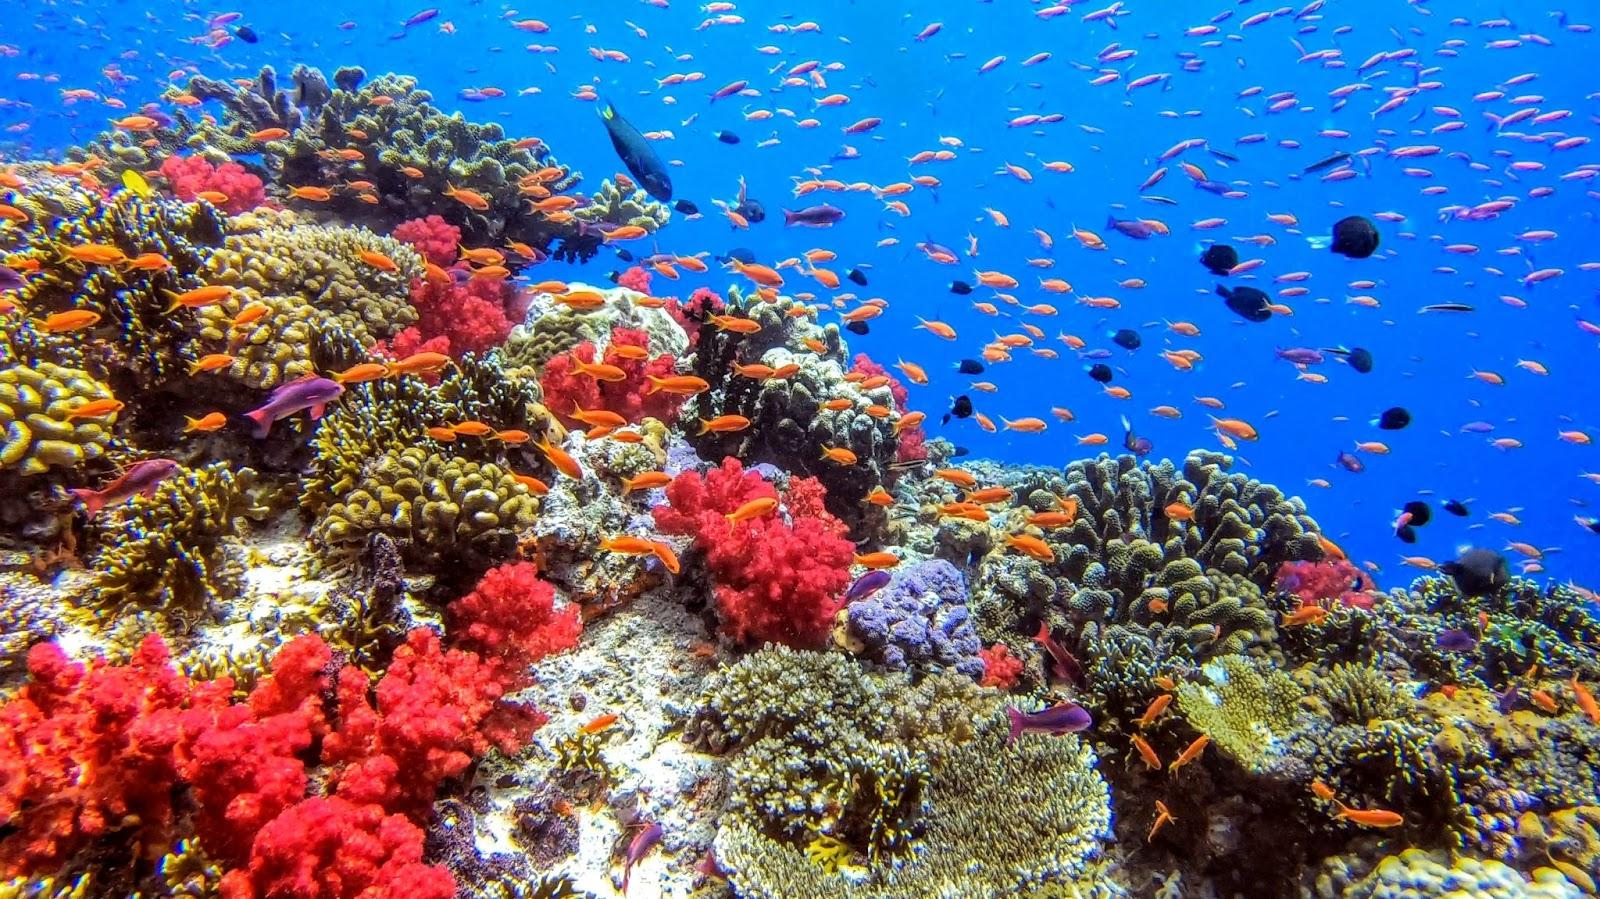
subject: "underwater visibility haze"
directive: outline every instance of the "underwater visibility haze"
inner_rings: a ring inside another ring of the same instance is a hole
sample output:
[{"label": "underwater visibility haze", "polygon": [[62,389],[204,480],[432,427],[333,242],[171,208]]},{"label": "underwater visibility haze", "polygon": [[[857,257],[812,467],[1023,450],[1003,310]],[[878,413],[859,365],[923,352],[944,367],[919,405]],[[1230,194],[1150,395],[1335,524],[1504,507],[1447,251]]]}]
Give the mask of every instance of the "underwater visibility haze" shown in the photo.
[{"label": "underwater visibility haze", "polygon": [[1594,388],[1600,338],[1600,103],[1593,10],[1527,2],[1041,0],[518,3],[203,5],[16,0],[0,40],[0,898],[509,899],[516,897],[1572,897],[1596,894],[1600,871],[1600,411]]}]

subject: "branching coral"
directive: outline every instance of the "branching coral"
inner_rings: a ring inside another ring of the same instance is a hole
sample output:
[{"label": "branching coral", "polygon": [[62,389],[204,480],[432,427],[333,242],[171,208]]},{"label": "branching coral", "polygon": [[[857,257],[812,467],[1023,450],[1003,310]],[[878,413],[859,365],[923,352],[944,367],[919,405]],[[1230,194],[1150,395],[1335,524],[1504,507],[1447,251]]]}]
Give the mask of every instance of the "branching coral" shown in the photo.
[{"label": "branching coral", "polygon": [[1194,729],[1208,736],[1217,747],[1251,771],[1267,770],[1284,751],[1283,739],[1293,730],[1300,700],[1304,694],[1291,678],[1277,670],[1240,656],[1227,656],[1209,663],[1204,670],[1212,676],[1210,684],[1188,683],[1180,685],[1177,694],[1177,707]]},{"label": "branching coral", "polygon": [[104,521],[96,521],[96,541],[101,547],[94,557],[94,568],[99,572],[94,589],[95,600],[105,608],[153,607],[176,612],[207,611],[211,604],[232,591],[240,572],[228,557],[229,545],[251,503],[247,492],[256,475],[251,469],[232,471],[227,463],[214,463],[204,468],[184,470],[164,481],[149,497],[136,497],[103,513]]},{"label": "branching coral", "polygon": [[[777,490],[757,473],[745,471],[737,459],[728,456],[720,467],[703,476],[690,471],[679,476],[667,487],[668,504],[653,510],[657,525],[664,533],[694,535],[696,549],[701,552],[716,584],[717,607],[723,631],[741,643],[779,642],[797,646],[818,646],[826,639],[848,578],[853,546],[843,536],[843,525],[819,509],[806,516],[791,505],[789,523],[775,515]],[[738,519],[733,515],[752,501],[771,501],[772,509]]]}]

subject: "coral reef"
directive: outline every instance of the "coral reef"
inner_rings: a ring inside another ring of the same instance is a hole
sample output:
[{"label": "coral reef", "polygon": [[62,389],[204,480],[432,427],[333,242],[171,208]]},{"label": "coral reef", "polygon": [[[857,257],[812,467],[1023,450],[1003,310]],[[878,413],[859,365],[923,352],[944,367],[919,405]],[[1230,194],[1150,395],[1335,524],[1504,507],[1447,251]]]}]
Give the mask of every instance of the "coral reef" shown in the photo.
[{"label": "coral reef", "polygon": [[933,560],[899,568],[890,583],[867,598],[851,603],[842,613],[844,621],[843,643],[892,670],[938,671],[951,669],[979,680],[985,676],[986,666],[980,655],[980,641],[970,622],[966,606],[967,592],[964,578],[959,570],[945,560]]},{"label": "coral reef", "polygon": [[0,448],[0,467],[25,475],[40,474],[53,468],[74,469],[103,456],[111,442],[111,431],[117,412],[81,417],[73,414],[85,404],[113,399],[110,389],[83,370],[40,361],[36,366],[16,364],[0,369],[0,424],[5,428]]}]

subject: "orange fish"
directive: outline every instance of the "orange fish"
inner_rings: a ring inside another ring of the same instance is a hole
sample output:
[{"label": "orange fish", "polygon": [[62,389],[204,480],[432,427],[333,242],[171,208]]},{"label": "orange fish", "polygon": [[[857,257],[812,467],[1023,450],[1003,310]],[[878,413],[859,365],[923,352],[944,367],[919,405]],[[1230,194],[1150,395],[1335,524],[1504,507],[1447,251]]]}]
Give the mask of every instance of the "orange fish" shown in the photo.
[{"label": "orange fish", "polygon": [[1131,735],[1130,740],[1149,769],[1159,770],[1162,766],[1159,756],[1150,744],[1138,735]]},{"label": "orange fish", "polygon": [[331,199],[332,195],[327,188],[315,186],[296,186],[289,189],[289,195],[294,198],[315,202],[325,202]]},{"label": "orange fish", "polygon": [[1359,825],[1380,828],[1387,828],[1399,826],[1404,823],[1404,817],[1397,812],[1381,809],[1357,809],[1349,807],[1335,798],[1337,809],[1336,815]]},{"label": "orange fish", "polygon": [[362,249],[358,251],[358,257],[364,262],[373,267],[386,272],[394,272],[398,270],[397,264],[387,255],[371,250]]},{"label": "orange fish", "polygon": [[854,559],[854,564],[871,569],[883,569],[895,567],[900,563],[899,557],[889,552],[882,551],[864,554],[855,554]]},{"label": "orange fish", "polygon": [[90,401],[74,408],[67,414],[67,421],[73,421],[83,418],[98,418],[118,412],[125,407],[122,402],[113,398],[103,398]]},{"label": "orange fish", "polygon": [[1293,627],[1307,625],[1321,625],[1329,615],[1329,610],[1315,604],[1306,604],[1292,612],[1285,615],[1282,622],[1283,627]]},{"label": "orange fish", "polygon": [[226,416],[221,411],[212,411],[198,418],[185,416],[186,425],[183,429],[184,433],[203,432],[213,432],[225,426],[227,422]]},{"label": "orange fish", "polygon": [[528,489],[536,495],[541,496],[548,494],[550,488],[543,481],[530,475],[513,473],[512,475],[514,480]]},{"label": "orange fish", "polygon": [[229,367],[234,361],[234,357],[227,354],[216,353],[203,356],[189,365],[188,372],[190,376],[205,372],[214,372]]},{"label": "orange fish", "polygon": [[582,468],[572,456],[559,447],[555,446],[548,439],[535,444],[544,453],[554,467],[561,473],[576,480],[581,480],[583,476]]},{"label": "orange fish", "polygon": [[280,127],[273,127],[256,131],[247,135],[248,138],[255,141],[270,141],[281,140],[289,135],[288,131]]},{"label": "orange fish", "polygon": [[867,496],[866,501],[870,503],[881,507],[892,505],[894,501],[893,497],[881,485],[877,485]]},{"label": "orange fish", "polygon": [[751,420],[744,416],[733,414],[728,414],[709,419],[700,419],[699,435],[714,432],[722,433],[738,431],[746,429],[751,425]]},{"label": "orange fish", "polygon": [[605,713],[597,716],[579,728],[582,733],[590,735],[600,733],[615,724],[619,717],[616,713]]},{"label": "orange fish", "polygon": [[1165,710],[1170,704],[1173,698],[1170,693],[1163,693],[1152,700],[1143,714],[1135,723],[1138,728],[1143,729],[1153,723]]},{"label": "orange fish", "polygon": [[60,257],[62,261],[71,260],[88,264],[117,265],[127,262],[127,255],[118,247],[102,244],[86,244],[61,248]]},{"label": "orange fish", "polygon": [[1180,501],[1169,504],[1163,510],[1166,516],[1171,519],[1182,521],[1189,521],[1193,519],[1195,511],[1192,507]]},{"label": "orange fish", "polygon": [[165,311],[170,313],[180,308],[201,308],[215,304],[231,297],[235,291],[234,287],[223,285],[209,285],[180,293],[163,290],[170,302]]},{"label": "orange fish", "polygon": [[356,383],[373,380],[383,377],[389,373],[389,367],[382,363],[368,362],[366,363],[359,363],[331,376],[334,381],[341,384]]},{"label": "orange fish", "polygon": [[53,334],[64,333],[91,327],[100,321],[101,317],[99,313],[83,309],[74,309],[61,312],[52,313],[42,320],[36,319],[31,320],[36,329]]},{"label": "orange fish", "polygon": [[1040,418],[1028,417],[1012,420],[1006,419],[1002,415],[1001,419],[1005,430],[1029,433],[1037,433],[1046,430],[1047,424]]},{"label": "orange fish", "polygon": [[691,375],[660,377],[651,375],[647,377],[650,382],[650,387],[645,390],[647,395],[662,392],[678,395],[691,396],[709,390],[710,386],[708,382],[701,378]]},{"label": "orange fish", "polygon": [[977,483],[975,476],[965,470],[957,469],[942,469],[934,472],[934,476],[963,489],[971,490],[975,488]]},{"label": "orange fish", "polygon": [[623,494],[625,495],[636,490],[644,490],[664,487],[670,483],[672,479],[670,475],[660,471],[648,471],[632,477],[623,477]]},{"label": "orange fish", "polygon": [[490,207],[489,202],[480,194],[474,191],[455,188],[454,185],[448,185],[444,195],[451,198],[476,211],[487,211]]},{"label": "orange fish", "polygon": [[1166,805],[1160,800],[1155,800],[1155,804],[1158,813],[1153,825],[1147,835],[1147,843],[1151,842],[1162,827],[1166,824],[1176,820]]},{"label": "orange fish", "polygon": [[1595,724],[1600,724],[1600,704],[1597,704],[1595,696],[1582,684],[1575,673],[1569,683],[1574,695],[1575,701],[1579,708],[1590,721]]},{"label": "orange fish", "polygon": [[778,501],[775,497],[762,497],[746,502],[734,511],[724,515],[731,525],[737,522],[749,520],[767,515],[777,509]]},{"label": "orange fish", "polygon": [[1169,766],[1169,772],[1174,772],[1184,765],[1198,758],[1210,742],[1210,736],[1202,734],[1193,741]]},{"label": "orange fish", "polygon": [[1024,534],[1008,534],[1005,539],[1007,545],[1033,558],[1047,562],[1053,562],[1055,558],[1053,551],[1049,545],[1039,538]]},{"label": "orange fish", "polygon": [[847,466],[857,464],[857,456],[853,451],[847,448],[825,446],[822,451],[822,458]]},{"label": "orange fish", "polygon": [[1332,788],[1319,779],[1311,782],[1310,789],[1316,798],[1326,801],[1336,801],[1336,795]]}]

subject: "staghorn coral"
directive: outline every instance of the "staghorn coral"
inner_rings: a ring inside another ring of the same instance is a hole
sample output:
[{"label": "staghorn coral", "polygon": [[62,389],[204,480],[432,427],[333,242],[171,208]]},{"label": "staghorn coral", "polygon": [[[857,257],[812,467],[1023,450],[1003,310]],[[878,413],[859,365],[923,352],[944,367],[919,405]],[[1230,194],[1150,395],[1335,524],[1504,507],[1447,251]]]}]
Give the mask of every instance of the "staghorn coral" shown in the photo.
[{"label": "staghorn coral", "polygon": [[102,456],[110,445],[116,414],[87,418],[71,418],[72,411],[88,402],[112,398],[111,390],[84,370],[43,362],[34,365],[14,364],[0,369],[0,454],[0,467],[25,476],[43,473],[53,468],[73,469]]},{"label": "staghorn coral", "polygon": [[517,531],[532,524],[536,504],[527,487],[517,482],[505,468],[492,463],[481,464],[412,446],[387,452],[371,460],[354,488],[329,507],[313,528],[312,538],[336,555],[347,556],[361,547],[370,533],[382,533],[398,541],[405,559],[438,569],[443,560],[471,560],[475,565],[509,555]]},{"label": "staghorn coral", "polygon": [[1300,687],[1284,673],[1246,657],[1226,656],[1208,663],[1202,670],[1210,680],[1210,684],[1184,683],[1177,690],[1177,706],[1191,727],[1208,736],[1217,747],[1248,770],[1259,772],[1270,768],[1285,751],[1283,740],[1294,728],[1300,700],[1304,694]]},{"label": "staghorn coral", "polygon": [[[756,897],[879,897],[917,895],[1031,895],[1033,890],[1071,882],[1084,873],[1110,826],[1109,799],[1105,784],[1094,771],[1094,754],[1074,737],[1028,739],[1007,747],[1004,720],[997,706],[978,697],[970,681],[935,675],[913,689],[900,675],[881,678],[862,673],[843,657],[770,649],[759,652],[717,677],[708,691],[708,710],[742,746],[732,765],[733,789],[714,848],[738,895]],[[965,722],[961,729],[941,726],[953,718]]]},{"label": "staghorn coral", "polygon": [[255,479],[255,472],[247,468],[234,471],[224,462],[195,469],[184,469],[163,481],[149,497],[136,497],[107,511],[95,524],[95,543],[100,547],[90,562],[98,574],[91,594],[96,604],[111,610],[127,607],[154,607],[166,610],[205,611],[235,590],[242,569],[230,557],[230,545],[250,504],[249,490]]},{"label": "staghorn coral", "polygon": [[[229,373],[252,387],[266,389],[313,372],[309,349],[315,328],[337,328],[365,348],[398,332],[417,318],[408,298],[408,284],[422,274],[422,259],[407,245],[360,228],[298,224],[291,227],[275,226],[228,236],[224,247],[211,255],[203,274],[209,282],[239,288],[228,299],[198,311],[201,337],[210,352],[229,350],[235,358]],[[267,305],[268,313],[244,329],[232,328],[231,321],[245,305],[258,301]],[[378,254],[392,260],[397,270],[385,272],[360,258],[362,252]]]}]

